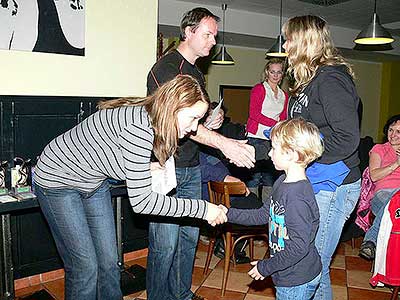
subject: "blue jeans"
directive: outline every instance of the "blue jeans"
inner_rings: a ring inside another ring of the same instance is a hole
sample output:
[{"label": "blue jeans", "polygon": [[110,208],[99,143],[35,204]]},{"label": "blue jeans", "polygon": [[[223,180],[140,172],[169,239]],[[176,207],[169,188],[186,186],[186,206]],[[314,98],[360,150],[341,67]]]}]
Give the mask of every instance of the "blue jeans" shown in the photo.
[{"label": "blue jeans", "polygon": [[[147,261],[146,283],[148,300],[188,300],[192,298],[193,294],[191,290],[192,276],[195,255],[199,234],[199,227],[193,227],[193,219],[185,224],[185,220],[169,219],[163,219],[164,223],[159,222],[151,222],[149,228],[149,251]],[[199,166],[187,168],[176,168],[177,183],[176,196],[180,198],[201,199],[201,170]],[[165,223],[166,221],[170,221],[170,223]]]},{"label": "blue jeans", "polygon": [[86,193],[73,189],[48,189],[35,185],[35,191],[42,211],[49,225],[59,253],[64,264],[65,274],[65,300],[122,300],[122,295],[120,284],[120,269],[118,265],[118,259],[114,218],[108,182],[105,181],[95,192]]},{"label": "blue jeans", "polygon": [[356,182],[339,186],[335,192],[325,191],[321,191],[315,195],[319,209],[320,219],[320,223],[315,242],[318,251],[321,257],[322,267],[322,273],[320,286],[318,288],[314,299],[323,300],[332,300],[332,293],[329,273],[329,269],[333,253],[334,253],[338,244],[345,221],[347,220],[354,209],[358,201],[360,192],[360,184],[361,180],[356,181]]},{"label": "blue jeans", "polygon": [[[248,178],[246,181],[246,185],[249,187],[268,186],[272,186],[275,180],[278,176],[276,171],[271,160],[267,155],[266,158],[262,160],[257,160],[254,167],[248,171]],[[253,146],[266,143],[270,143],[266,140],[254,138],[248,137],[248,143]]]},{"label": "blue jeans", "polygon": [[375,217],[372,225],[365,234],[364,241],[372,241],[376,246],[377,242],[377,239],[379,231],[380,224],[387,204],[393,196],[399,189],[383,189],[385,190],[380,190],[376,192],[371,202],[371,210]]},{"label": "blue jeans", "polygon": [[321,276],[321,274],[318,274],[314,279],[304,284],[296,286],[290,287],[276,287],[276,300],[307,300],[312,299],[313,296],[320,282]]}]

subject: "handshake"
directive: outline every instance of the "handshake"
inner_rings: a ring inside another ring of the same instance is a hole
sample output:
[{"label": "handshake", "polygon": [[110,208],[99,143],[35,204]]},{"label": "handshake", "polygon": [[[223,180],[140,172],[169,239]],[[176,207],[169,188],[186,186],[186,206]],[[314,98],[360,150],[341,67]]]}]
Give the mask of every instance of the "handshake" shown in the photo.
[{"label": "handshake", "polygon": [[208,203],[207,208],[207,212],[206,219],[208,223],[212,226],[215,226],[227,222],[227,218],[226,213],[227,215],[228,210],[224,205],[220,205],[218,206],[214,204],[210,203]]}]

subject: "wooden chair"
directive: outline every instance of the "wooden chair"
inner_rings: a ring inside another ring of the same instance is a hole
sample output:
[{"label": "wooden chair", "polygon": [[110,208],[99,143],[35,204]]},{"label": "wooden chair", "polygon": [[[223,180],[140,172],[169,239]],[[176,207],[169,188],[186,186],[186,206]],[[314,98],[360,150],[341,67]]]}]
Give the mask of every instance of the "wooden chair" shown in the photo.
[{"label": "wooden chair", "polygon": [[[210,243],[208,249],[207,257],[204,269],[203,274],[207,274],[209,267],[215,244],[215,239],[218,233],[222,234],[224,242],[225,250],[223,277],[221,291],[221,296],[224,296],[228,279],[229,267],[231,258],[233,258],[233,263],[235,265],[234,248],[240,240],[249,239],[249,249],[251,262],[254,258],[254,237],[261,237],[268,240],[267,229],[268,231],[268,225],[258,226],[244,226],[227,223],[216,227],[210,239]],[[229,208],[230,206],[230,195],[244,195],[246,192],[246,185],[242,182],[218,182],[210,181],[208,183],[208,187],[210,202],[217,205],[221,204]]]}]

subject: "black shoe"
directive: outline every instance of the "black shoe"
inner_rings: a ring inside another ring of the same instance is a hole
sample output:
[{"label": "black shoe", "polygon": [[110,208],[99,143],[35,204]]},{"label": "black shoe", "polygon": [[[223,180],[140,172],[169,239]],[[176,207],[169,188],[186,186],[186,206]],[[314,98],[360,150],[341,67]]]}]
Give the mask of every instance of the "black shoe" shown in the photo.
[{"label": "black shoe", "polygon": [[217,243],[214,249],[214,255],[219,258],[222,259],[224,258],[225,254],[224,247],[223,249],[223,245],[222,243],[222,247],[220,243]]},{"label": "black shoe", "polygon": [[376,248],[375,244],[371,241],[365,241],[363,242],[362,243],[360,247],[359,253],[359,257],[360,256],[368,260],[374,260],[375,258],[375,252]]},{"label": "black shoe", "polygon": [[235,263],[238,264],[246,264],[250,263],[250,258],[245,255],[239,255],[235,257]]}]

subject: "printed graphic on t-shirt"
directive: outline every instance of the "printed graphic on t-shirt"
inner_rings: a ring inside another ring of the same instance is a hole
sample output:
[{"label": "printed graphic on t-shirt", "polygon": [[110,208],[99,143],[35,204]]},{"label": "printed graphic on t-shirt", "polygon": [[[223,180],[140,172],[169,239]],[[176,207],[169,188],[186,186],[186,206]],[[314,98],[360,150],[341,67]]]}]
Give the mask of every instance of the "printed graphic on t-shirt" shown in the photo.
[{"label": "printed graphic on t-shirt", "polygon": [[291,106],[290,116],[293,117],[298,114],[301,114],[304,108],[308,107],[309,102],[308,97],[305,93],[300,93],[298,97],[296,99],[292,107]]},{"label": "printed graphic on t-shirt", "polygon": [[273,256],[273,254],[284,250],[285,244],[285,240],[289,239],[285,222],[285,208],[281,205],[279,203],[275,202],[271,199],[270,212],[269,229],[270,227],[269,234],[269,246],[272,251],[270,256]]}]

